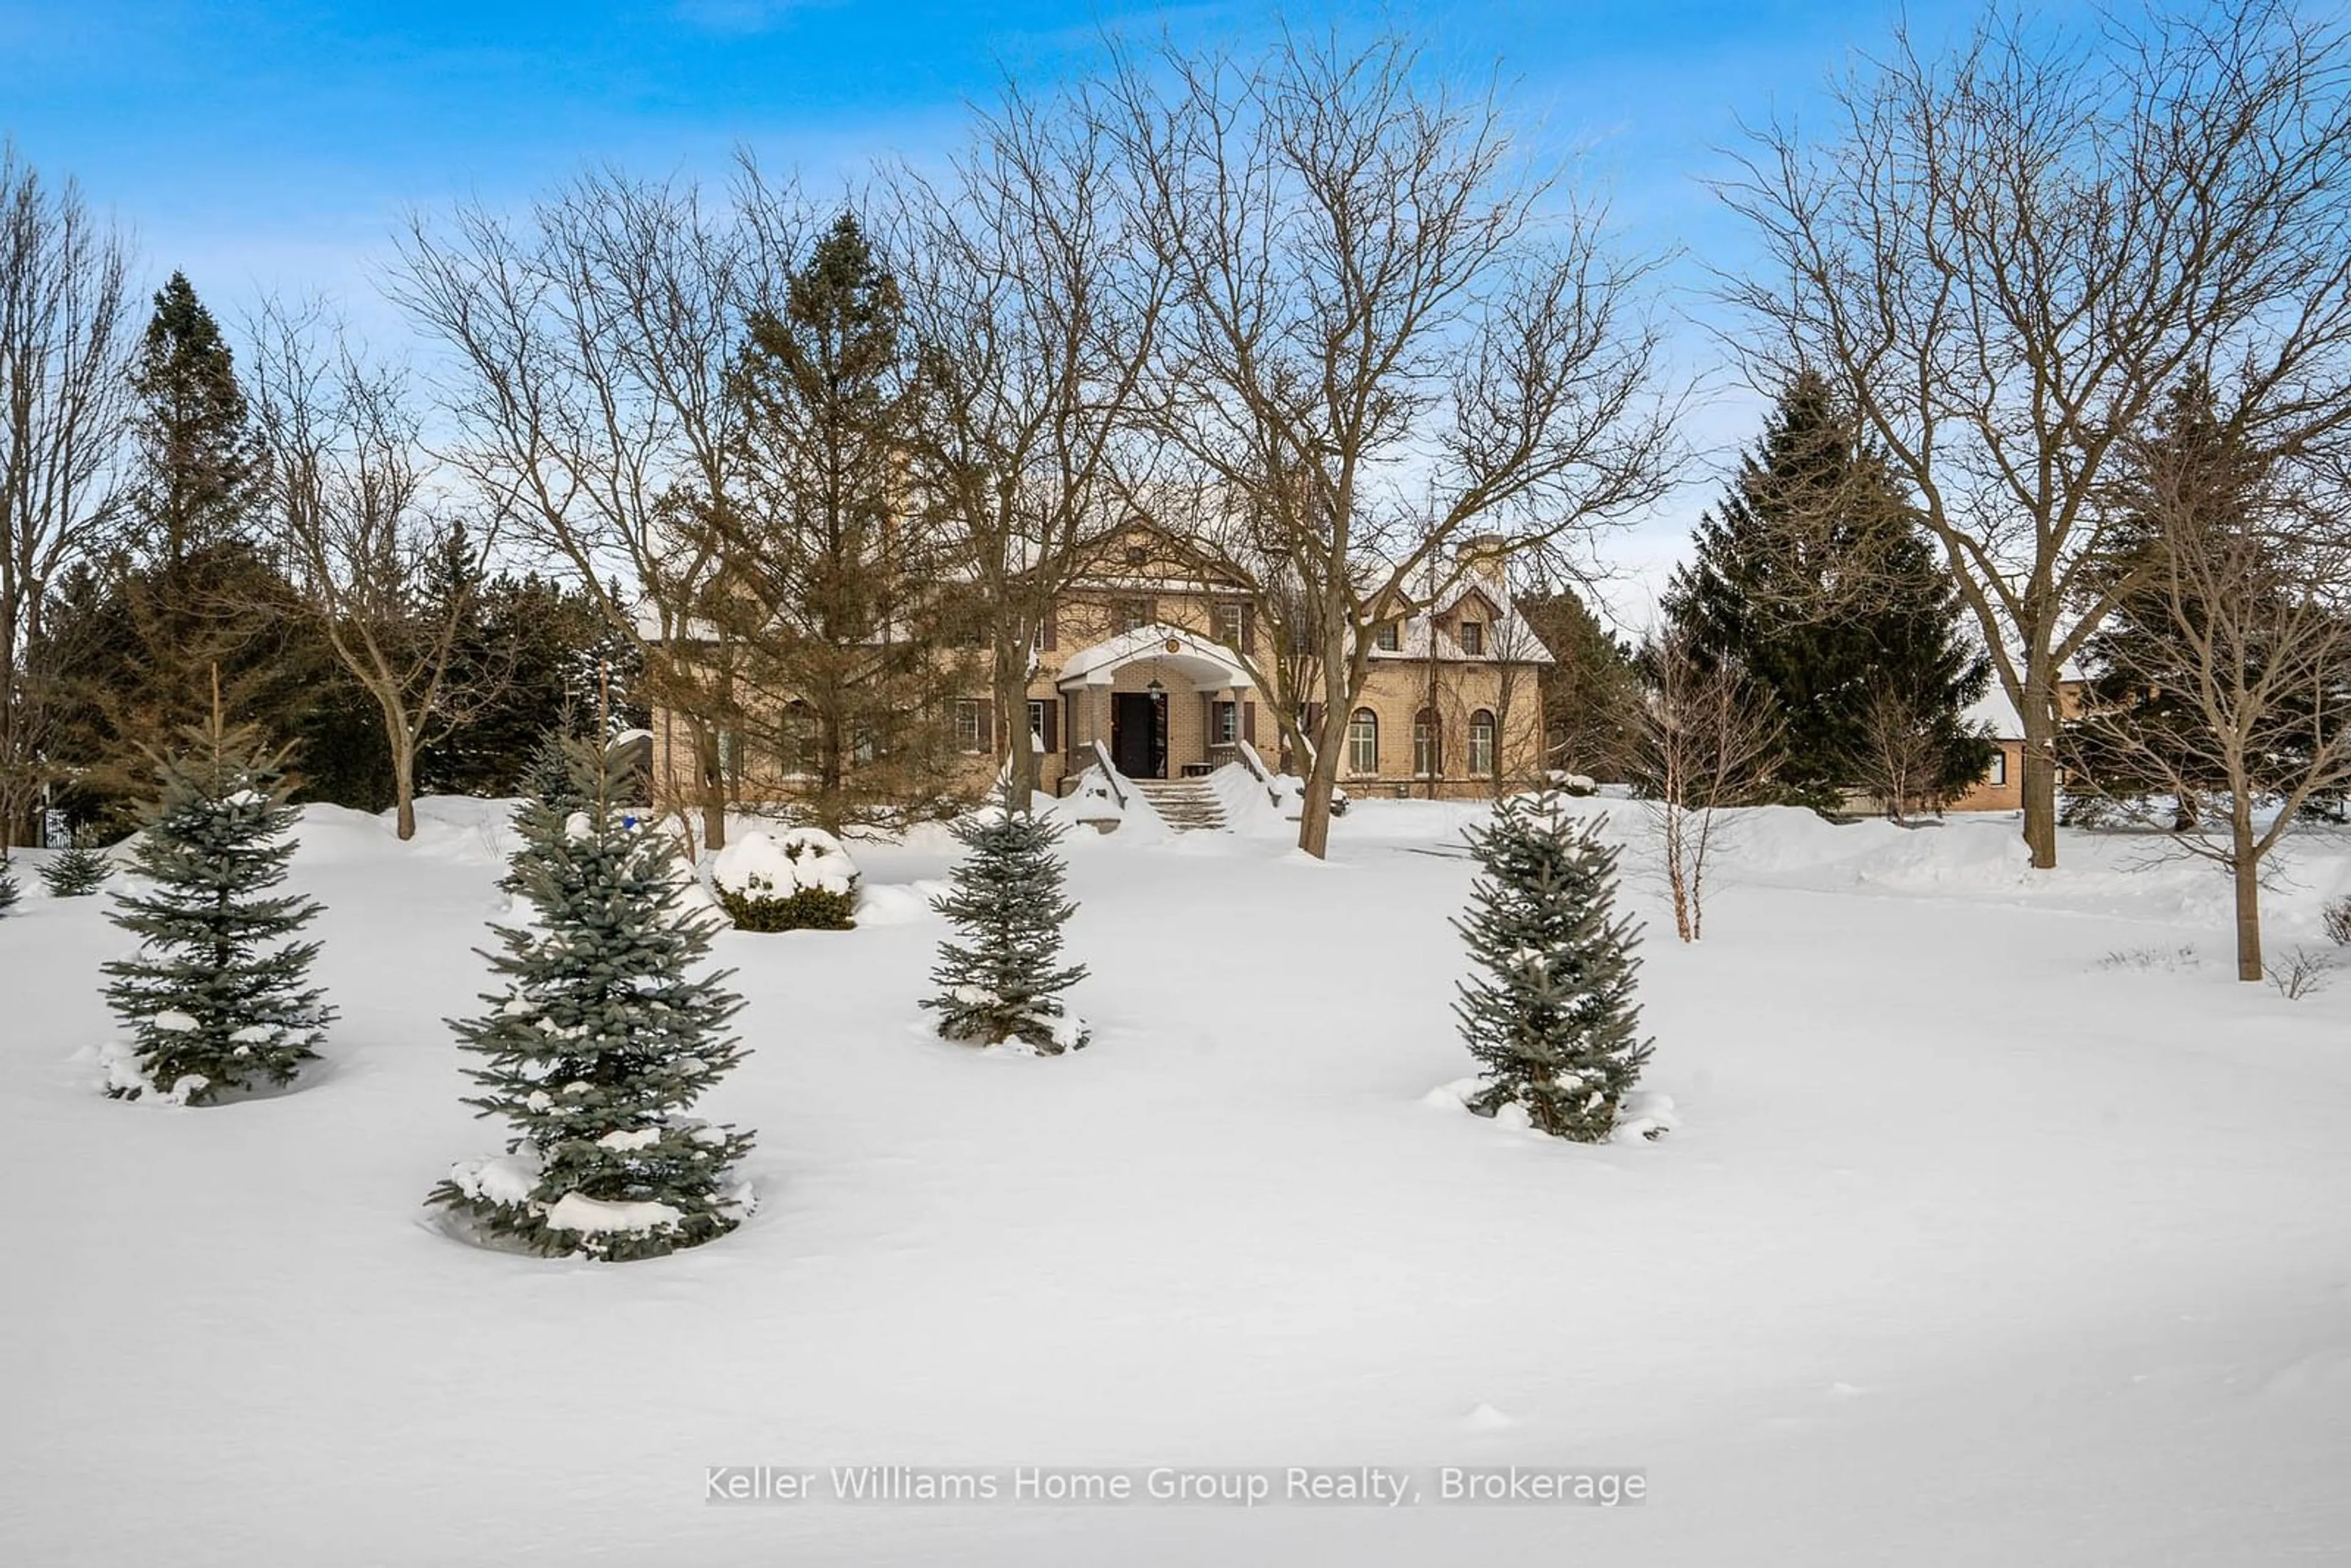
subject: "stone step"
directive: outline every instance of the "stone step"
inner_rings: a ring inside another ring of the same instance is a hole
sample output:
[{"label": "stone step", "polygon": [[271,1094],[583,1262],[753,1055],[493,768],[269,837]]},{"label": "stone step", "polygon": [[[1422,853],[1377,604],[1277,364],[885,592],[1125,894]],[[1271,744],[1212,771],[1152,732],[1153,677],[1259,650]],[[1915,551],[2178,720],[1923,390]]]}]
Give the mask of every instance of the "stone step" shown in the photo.
[{"label": "stone step", "polygon": [[1222,831],[1226,826],[1220,803],[1213,791],[1201,780],[1134,779],[1134,786],[1171,830],[1179,831]]}]

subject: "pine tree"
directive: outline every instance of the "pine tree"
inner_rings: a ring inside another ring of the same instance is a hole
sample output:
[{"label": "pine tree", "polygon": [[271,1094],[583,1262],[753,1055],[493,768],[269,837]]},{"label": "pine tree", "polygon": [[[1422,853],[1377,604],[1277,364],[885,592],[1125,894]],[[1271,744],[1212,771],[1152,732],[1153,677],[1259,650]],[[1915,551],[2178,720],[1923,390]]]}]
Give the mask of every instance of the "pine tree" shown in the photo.
[{"label": "pine tree", "polygon": [[131,497],[159,561],[173,566],[211,546],[245,537],[262,496],[267,470],[266,453],[234,367],[234,357],[215,321],[183,273],[175,272],[153,299],[154,308],[130,380],[141,406],[133,428],[142,460]]},{"label": "pine tree", "polygon": [[898,285],[853,216],[845,214],[826,230],[789,281],[780,310],[753,311],[728,388],[741,423],[737,499],[696,501],[688,528],[721,561],[721,577],[699,613],[723,630],[741,660],[740,677],[752,690],[773,695],[742,727],[744,738],[808,780],[803,803],[813,822],[830,831],[936,792],[956,763],[936,702],[946,647],[939,621],[950,596],[939,592],[939,533],[926,510],[904,505],[918,403],[915,346]]},{"label": "pine tree", "polygon": [[161,791],[130,857],[153,889],[118,893],[112,921],[141,940],[137,956],[107,964],[109,1004],[133,1036],[137,1078],[117,1078],[110,1092],[126,1098],[152,1089],[191,1105],[210,1103],[227,1091],[288,1082],[315,1052],[334,1013],[305,982],[319,944],[289,940],[319,914],[319,906],[304,895],[267,894],[283,882],[296,846],[289,833],[298,815],[283,776],[284,754],[263,748],[249,729],[226,727],[216,707],[210,722],[183,730],[183,749],[156,762]]},{"label": "pine tree", "polygon": [[[2198,825],[2203,798],[2227,789],[2227,778],[2204,742],[2207,722],[2195,695],[2201,683],[2179,627],[2201,622],[2209,612],[2167,567],[2167,509],[2173,528],[2204,536],[2247,529],[2266,466],[2242,431],[2223,418],[2209,378],[2198,373],[2173,389],[2150,436],[2129,455],[2126,492],[2137,503],[2122,507],[2089,578],[2092,590],[2116,592],[2115,606],[2081,651],[2083,715],[2062,727],[2069,761],[2069,811],[2078,816],[2091,800],[2128,800],[2159,793],[2173,796],[2173,826],[2183,832]],[[2314,744],[2319,719],[2314,711],[2310,722]]]},{"label": "pine tree", "polygon": [[[546,843],[533,837],[528,827],[531,806],[545,807],[559,820],[566,820],[592,802],[592,794],[583,790],[579,770],[581,742],[554,729],[543,730],[522,776],[524,808],[517,811],[514,820],[520,837],[507,871],[497,884],[503,892],[528,896],[540,872]],[[602,747],[589,741],[592,752],[601,753]]]},{"label": "pine tree", "polygon": [[10,861],[0,857],[0,917],[10,913],[21,897],[21,888],[14,874]]},{"label": "pine tree", "polygon": [[1906,512],[1899,491],[1881,457],[1865,445],[1820,376],[1805,371],[1783,393],[1764,436],[1722,498],[1698,523],[1694,561],[1676,571],[1660,605],[1702,671],[1734,665],[1769,695],[1783,724],[1783,742],[1773,779],[1789,800],[1835,810],[1850,789],[1872,782],[1884,737],[1872,734],[1888,713],[1898,713],[1927,742],[1917,793],[1931,800],[1948,798],[1983,775],[1993,748],[1964,724],[1964,711],[1988,689],[1991,664],[1963,631],[1964,606],[1947,569]]},{"label": "pine tree", "polygon": [[1600,821],[1578,822],[1555,791],[1503,800],[1488,824],[1467,831],[1471,855],[1480,868],[1468,915],[1454,922],[1483,975],[1461,982],[1456,1009],[1469,1051],[1480,1063],[1489,1084],[1469,1104],[1482,1115],[1516,1103],[1542,1132],[1586,1143],[1607,1139],[1653,1049],[1638,1037],[1634,989],[1636,930],[1629,917],[1612,918],[1617,854],[1599,840]]},{"label": "pine tree", "polygon": [[559,730],[543,730],[525,769],[522,783],[526,798],[570,810],[578,809],[588,799],[580,793],[575,779],[573,740]]},{"label": "pine tree", "polygon": [[1637,749],[1643,707],[1642,681],[1629,645],[1605,629],[1573,591],[1544,583],[1516,596],[1518,613],[1554,660],[1538,667],[1547,767],[1607,779],[1624,778]]},{"label": "pine tree", "polygon": [[103,852],[75,841],[41,868],[40,874],[47,890],[56,897],[88,896],[99,892],[111,874],[114,864]]},{"label": "pine tree", "polygon": [[1058,968],[1062,926],[1078,906],[1064,897],[1065,867],[1054,849],[1061,835],[1058,824],[1010,808],[1010,785],[1003,784],[994,810],[960,819],[951,830],[968,852],[954,865],[949,893],[933,899],[932,907],[956,923],[966,940],[943,942],[933,977],[943,992],[921,1004],[940,1012],[939,1033],[947,1040],[994,1044],[1016,1038],[1045,1055],[1085,1046],[1091,1035],[1082,1021],[1066,1012],[1059,994],[1086,977],[1083,965]]},{"label": "pine tree", "polygon": [[682,1115],[743,1057],[739,1041],[723,1033],[742,1001],[722,986],[730,972],[688,977],[711,946],[711,922],[679,913],[682,890],[668,841],[613,802],[615,781],[596,746],[574,743],[571,789],[582,802],[530,800],[517,814],[525,841],[514,862],[542,924],[535,929],[496,927],[504,950],[491,960],[506,988],[483,997],[486,1013],[452,1025],[464,1047],[488,1060],[467,1075],[485,1091],[466,1102],[512,1127],[506,1158],[459,1166],[428,1199],[465,1215],[477,1234],[542,1253],[620,1260],[653,1257],[708,1241],[734,1228],[749,1207],[747,1190],[730,1182],[730,1168],[752,1146],[752,1134]]}]

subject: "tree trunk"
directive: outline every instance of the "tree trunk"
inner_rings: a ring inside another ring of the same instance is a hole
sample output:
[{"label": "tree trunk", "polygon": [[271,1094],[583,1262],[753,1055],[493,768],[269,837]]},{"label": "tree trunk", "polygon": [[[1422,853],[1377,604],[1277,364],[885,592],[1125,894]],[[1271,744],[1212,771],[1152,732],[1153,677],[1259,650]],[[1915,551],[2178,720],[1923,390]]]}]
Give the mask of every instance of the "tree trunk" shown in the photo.
[{"label": "tree trunk", "polygon": [[1315,752],[1303,799],[1298,843],[1301,850],[1317,858],[1327,858],[1332,798],[1336,780],[1345,715],[1341,705],[1330,704],[1325,706],[1320,731],[1314,741]]},{"label": "tree trunk", "polygon": [[387,714],[387,727],[395,787],[396,836],[402,841],[413,840],[416,831],[414,800],[415,755],[413,743],[404,725],[394,724]]},{"label": "tree trunk", "polygon": [[2029,661],[2024,679],[2021,717],[2023,731],[2020,773],[2024,836],[2034,869],[2053,869],[2057,863],[2056,822],[2056,685],[2053,666],[2036,660]]},{"label": "tree trunk", "polygon": [[841,694],[836,688],[820,716],[819,776],[815,810],[820,826],[836,834],[844,827],[845,728],[841,716]]},{"label": "tree trunk", "polygon": [[1668,801],[1663,808],[1664,818],[1662,837],[1677,938],[1687,944],[1696,940],[1690,906],[1684,833],[1684,808]]},{"label": "tree trunk", "polygon": [[704,851],[713,852],[726,846],[725,786],[716,730],[705,725],[695,726],[695,739],[701,792]]},{"label": "tree trunk", "polygon": [[995,652],[994,700],[1002,720],[998,734],[1007,737],[1007,768],[1013,810],[1024,813],[1029,811],[1036,770],[1035,746],[1028,721],[1025,644],[1017,650],[999,644]]},{"label": "tree trunk", "polygon": [[2238,791],[2232,808],[2232,878],[2234,885],[2238,977],[2241,982],[2260,982],[2264,977],[2261,936],[2259,871],[2250,805],[2243,791]]}]

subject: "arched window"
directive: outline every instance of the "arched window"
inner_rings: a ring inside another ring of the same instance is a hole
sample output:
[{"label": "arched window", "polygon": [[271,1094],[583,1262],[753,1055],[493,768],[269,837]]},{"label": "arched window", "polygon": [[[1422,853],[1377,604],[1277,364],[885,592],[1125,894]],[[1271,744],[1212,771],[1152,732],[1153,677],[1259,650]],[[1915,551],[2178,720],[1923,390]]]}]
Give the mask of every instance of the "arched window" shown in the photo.
[{"label": "arched window", "polygon": [[1433,709],[1424,707],[1415,715],[1413,735],[1414,774],[1417,777],[1436,777],[1441,770],[1441,756],[1437,716]]},{"label": "arched window", "polygon": [[1352,716],[1347,734],[1349,771],[1357,775],[1375,775],[1378,771],[1378,722],[1375,715],[1369,708],[1358,708]]},{"label": "arched window", "polygon": [[1468,728],[1468,770],[1473,776],[1489,777],[1495,773],[1495,754],[1496,725],[1493,714],[1489,710],[1479,709],[1470,717]]}]

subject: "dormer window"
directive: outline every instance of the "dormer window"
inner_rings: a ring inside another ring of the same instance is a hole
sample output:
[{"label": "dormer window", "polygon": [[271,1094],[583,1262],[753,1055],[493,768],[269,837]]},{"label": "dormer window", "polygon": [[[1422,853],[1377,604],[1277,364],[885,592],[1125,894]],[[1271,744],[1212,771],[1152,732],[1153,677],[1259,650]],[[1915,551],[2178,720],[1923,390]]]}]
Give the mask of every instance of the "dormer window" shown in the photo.
[{"label": "dormer window", "polygon": [[1484,626],[1481,622],[1465,620],[1460,623],[1458,642],[1463,653],[1474,656],[1482,655],[1485,650]]},{"label": "dormer window", "polygon": [[1398,652],[1400,647],[1400,636],[1398,625],[1394,621],[1383,623],[1374,630],[1374,647],[1383,652]]},{"label": "dormer window", "polygon": [[1152,620],[1151,605],[1147,600],[1130,599],[1120,601],[1117,609],[1118,630],[1123,632],[1135,631],[1150,623]]},{"label": "dormer window", "polygon": [[1125,551],[1125,558],[1128,564],[1138,566],[1147,564],[1149,558],[1149,551],[1147,546],[1137,543],[1127,545]]}]

